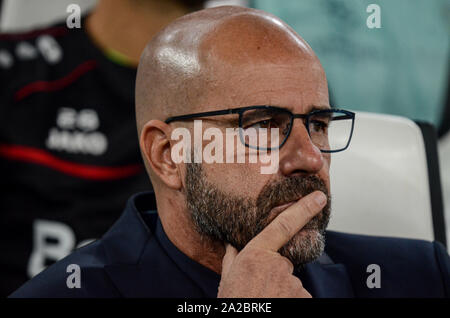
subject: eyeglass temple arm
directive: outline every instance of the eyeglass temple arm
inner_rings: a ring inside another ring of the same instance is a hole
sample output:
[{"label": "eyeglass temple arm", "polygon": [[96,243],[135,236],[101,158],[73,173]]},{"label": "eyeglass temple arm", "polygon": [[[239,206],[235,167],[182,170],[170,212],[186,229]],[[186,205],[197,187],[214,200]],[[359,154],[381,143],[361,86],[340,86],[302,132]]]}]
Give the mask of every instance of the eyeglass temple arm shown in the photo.
[{"label": "eyeglass temple arm", "polygon": [[235,109],[229,109],[227,110],[216,111],[208,112],[203,112],[185,115],[169,117],[165,121],[167,124],[174,121],[180,121],[195,118],[209,116],[216,116],[236,113]]},{"label": "eyeglass temple arm", "polygon": [[[347,115],[337,116],[339,117],[333,117],[332,120],[338,120],[351,119],[355,116],[345,114]],[[294,114],[294,118],[301,118],[303,119],[311,115],[312,114]]]}]

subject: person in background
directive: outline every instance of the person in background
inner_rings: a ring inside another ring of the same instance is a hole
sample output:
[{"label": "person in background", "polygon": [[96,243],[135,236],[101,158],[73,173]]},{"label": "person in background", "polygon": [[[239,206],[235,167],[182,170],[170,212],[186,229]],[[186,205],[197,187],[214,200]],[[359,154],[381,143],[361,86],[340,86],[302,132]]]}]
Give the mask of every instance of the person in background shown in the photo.
[{"label": "person in background", "polygon": [[100,237],[119,216],[130,193],[153,189],[142,163],[137,140],[134,107],[134,89],[137,66],[141,52],[152,36],[177,17],[203,7],[203,0],[100,0],[94,10],[81,19],[81,28],[68,28],[66,22],[25,33],[0,35],[0,247],[0,295],[5,296],[52,263],[64,257],[74,249]]}]

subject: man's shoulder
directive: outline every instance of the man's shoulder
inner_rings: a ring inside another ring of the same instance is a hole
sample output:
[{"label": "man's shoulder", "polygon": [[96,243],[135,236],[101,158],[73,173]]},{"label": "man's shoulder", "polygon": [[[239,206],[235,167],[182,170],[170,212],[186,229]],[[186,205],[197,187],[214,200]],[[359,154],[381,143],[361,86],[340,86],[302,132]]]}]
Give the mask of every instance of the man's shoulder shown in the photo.
[{"label": "man's shoulder", "polygon": [[78,249],[66,257],[52,265],[39,274],[34,277],[9,296],[15,298],[31,298],[35,297],[44,298],[75,298],[98,297],[115,297],[120,296],[103,268],[110,262],[101,239],[84,247]]},{"label": "man's shoulder", "polygon": [[406,289],[410,287],[417,290],[430,288],[430,293],[435,292],[437,287],[442,294],[450,295],[450,258],[443,244],[439,243],[416,239],[362,235],[328,231],[326,237],[326,251],[335,263],[341,263],[345,265],[355,288],[367,289],[366,282],[368,275],[376,268],[380,270],[381,280],[385,285],[384,290],[390,290],[394,295],[396,290]]},{"label": "man's shoulder", "polygon": [[145,213],[150,229],[138,211],[137,205],[146,212],[156,205],[154,196],[148,192],[135,194],[129,199],[123,214],[102,238],[76,250],[66,257],[52,265],[26,283],[10,296],[23,298],[42,297],[52,298],[57,297],[83,298],[92,297],[117,297],[121,295],[116,288],[107,271],[108,267],[121,266],[136,266],[140,261],[145,248],[150,248],[153,256],[159,253],[158,246],[153,239],[153,228],[157,218],[156,212]]},{"label": "man's shoulder", "polygon": [[326,235],[326,251],[332,257],[335,262],[353,263],[359,263],[378,260],[377,261],[395,266],[400,266],[407,263],[411,269],[413,267],[420,268],[429,268],[429,264],[426,264],[424,261],[439,263],[445,262],[445,258],[448,254],[443,244],[436,241],[431,242],[419,239],[403,238],[354,234],[328,231]]},{"label": "man's shoulder", "polygon": [[411,252],[410,248],[422,250],[434,249],[437,245],[444,247],[442,243],[435,241],[429,241],[421,239],[405,238],[401,237],[381,236],[361,234],[357,234],[332,231],[326,231],[326,243],[335,248],[341,246],[342,243],[351,244],[356,248],[365,248],[369,245],[376,250],[381,249],[388,246],[395,249],[400,249],[406,252]]}]

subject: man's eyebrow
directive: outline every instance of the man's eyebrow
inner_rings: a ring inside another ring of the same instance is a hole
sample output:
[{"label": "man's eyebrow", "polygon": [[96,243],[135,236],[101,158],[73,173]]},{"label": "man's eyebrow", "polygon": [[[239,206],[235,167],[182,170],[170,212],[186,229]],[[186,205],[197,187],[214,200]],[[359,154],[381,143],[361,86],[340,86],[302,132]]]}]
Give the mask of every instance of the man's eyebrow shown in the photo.
[{"label": "man's eyebrow", "polygon": [[[310,106],[305,109],[307,109],[306,112],[303,113],[306,114],[316,111],[323,110],[328,110],[333,108],[328,105],[310,105]],[[276,106],[274,107],[279,107],[284,108],[294,113],[296,112],[291,108],[293,107],[286,107]]]},{"label": "man's eyebrow", "polygon": [[233,127],[237,127],[239,124],[239,119],[237,115],[236,114],[228,115],[229,114],[222,116],[217,116],[221,118],[209,117],[207,117],[203,119],[209,121],[222,124],[223,125],[229,125]]},{"label": "man's eyebrow", "polygon": [[331,107],[327,105],[311,105],[309,109],[306,113],[310,113],[316,111],[323,110],[327,110],[331,109]]}]

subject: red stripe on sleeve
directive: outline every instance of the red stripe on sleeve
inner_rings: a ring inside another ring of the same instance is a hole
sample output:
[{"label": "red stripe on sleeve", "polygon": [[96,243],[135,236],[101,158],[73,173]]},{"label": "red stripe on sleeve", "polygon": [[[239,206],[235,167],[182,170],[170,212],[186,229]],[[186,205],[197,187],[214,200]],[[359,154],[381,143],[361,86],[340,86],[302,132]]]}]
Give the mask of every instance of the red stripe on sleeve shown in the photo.
[{"label": "red stripe on sleeve", "polygon": [[132,176],[141,172],[143,168],[142,164],[127,165],[119,167],[105,167],[81,164],[75,163],[60,159],[43,150],[24,146],[0,144],[0,156],[7,158],[7,159],[32,163],[45,166],[68,175],[75,177],[97,181],[118,179]]},{"label": "red stripe on sleeve", "polygon": [[38,81],[28,84],[22,88],[17,91],[14,96],[15,102],[19,101],[33,93],[54,91],[62,89],[66,87],[72,83],[84,74],[93,69],[97,66],[97,62],[94,60],[89,60],[77,66],[72,72],[65,76],[59,79],[52,81]]}]

